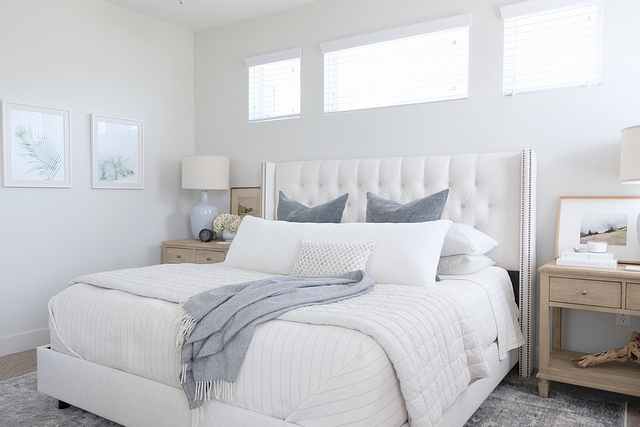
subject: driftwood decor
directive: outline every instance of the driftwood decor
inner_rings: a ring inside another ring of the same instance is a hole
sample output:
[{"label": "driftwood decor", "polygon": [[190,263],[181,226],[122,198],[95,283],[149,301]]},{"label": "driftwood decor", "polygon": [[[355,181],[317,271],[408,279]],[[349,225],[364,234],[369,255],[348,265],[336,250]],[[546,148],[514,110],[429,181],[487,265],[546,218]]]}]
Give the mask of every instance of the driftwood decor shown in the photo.
[{"label": "driftwood decor", "polygon": [[623,362],[630,360],[640,364],[640,333],[634,331],[631,335],[631,338],[625,346],[611,350],[607,350],[596,354],[586,355],[580,358],[572,359],[572,362],[576,365],[583,368],[590,366],[612,361]]}]

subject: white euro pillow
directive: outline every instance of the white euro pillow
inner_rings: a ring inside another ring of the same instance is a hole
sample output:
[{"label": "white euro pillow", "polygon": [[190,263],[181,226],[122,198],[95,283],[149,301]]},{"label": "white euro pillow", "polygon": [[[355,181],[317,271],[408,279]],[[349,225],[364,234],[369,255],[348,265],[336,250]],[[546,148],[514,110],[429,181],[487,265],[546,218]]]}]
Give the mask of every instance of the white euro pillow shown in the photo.
[{"label": "white euro pillow", "polygon": [[298,223],[266,220],[249,216],[245,216],[229,249],[224,265],[230,267],[286,275],[290,274],[294,266],[302,240],[332,243],[375,243],[367,264],[366,273],[377,283],[436,287],[435,277],[443,241],[452,221],[442,220],[420,223]]},{"label": "white euro pillow", "polygon": [[447,233],[442,249],[441,256],[464,255],[482,255],[496,247],[499,243],[488,235],[468,225],[457,223],[453,223]]}]

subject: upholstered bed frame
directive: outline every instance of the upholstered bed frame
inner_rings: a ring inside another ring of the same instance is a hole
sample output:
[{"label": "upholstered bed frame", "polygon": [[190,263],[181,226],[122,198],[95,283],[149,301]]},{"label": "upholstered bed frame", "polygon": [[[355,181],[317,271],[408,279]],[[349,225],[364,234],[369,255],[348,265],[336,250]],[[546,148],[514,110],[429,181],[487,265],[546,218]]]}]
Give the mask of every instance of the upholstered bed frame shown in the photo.
[{"label": "upholstered bed frame", "polygon": [[519,362],[520,375],[529,377],[533,369],[533,310],[535,282],[535,227],[536,155],[531,149],[522,152],[358,159],[305,161],[280,163],[264,163],[262,169],[262,217],[275,220],[278,191],[307,206],[314,206],[333,199],[345,193],[349,195],[342,222],[364,222],[366,214],[366,193],[370,192],[394,201],[405,203],[448,188],[450,190],[443,218],[472,226],[496,239],[501,244],[487,254],[501,267],[513,272],[519,283],[517,297],[519,304],[522,329],[526,342],[520,351]]},{"label": "upholstered bed frame", "polygon": [[[289,197],[307,205],[322,203],[344,193],[350,193],[343,221],[364,221],[367,190],[400,202],[406,202],[449,187],[450,193],[444,216],[448,219],[474,226],[499,241],[500,245],[488,254],[502,267],[516,272],[518,277],[521,323],[526,341],[519,354],[521,376],[529,376],[533,368],[533,343],[532,318],[535,263],[535,152],[527,150],[517,153],[507,153],[352,160],[334,160],[262,164],[262,215],[269,220],[274,218],[278,191],[282,191]],[[38,348],[38,390],[46,394],[129,427],[181,427],[191,425],[191,416],[183,390],[122,371],[54,351],[47,346]],[[462,426],[469,417],[518,360],[518,353],[514,349],[504,361],[498,361],[496,343],[486,349],[492,376],[475,382],[465,390],[444,414],[441,426]],[[214,400],[206,406],[204,427],[293,427],[297,425]]]}]

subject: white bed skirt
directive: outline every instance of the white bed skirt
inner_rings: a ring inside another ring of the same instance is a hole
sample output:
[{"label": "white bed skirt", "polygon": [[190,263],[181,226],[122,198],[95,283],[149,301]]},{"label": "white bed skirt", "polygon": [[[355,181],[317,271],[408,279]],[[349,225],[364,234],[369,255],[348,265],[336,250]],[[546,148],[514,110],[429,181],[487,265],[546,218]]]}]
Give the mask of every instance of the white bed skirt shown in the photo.
[{"label": "white bed skirt", "polygon": [[[38,391],[128,427],[182,427],[191,425],[191,415],[182,389],[171,386],[51,350],[47,345],[37,349],[38,376]],[[452,406],[445,411],[441,426],[452,427],[462,427],[484,400],[518,361],[518,351],[513,349],[505,360],[499,362],[497,347],[495,343],[486,348],[484,356],[490,363],[491,377],[476,381],[463,392]],[[208,403],[205,410],[205,422],[201,427],[293,427],[297,425],[214,400]]]}]

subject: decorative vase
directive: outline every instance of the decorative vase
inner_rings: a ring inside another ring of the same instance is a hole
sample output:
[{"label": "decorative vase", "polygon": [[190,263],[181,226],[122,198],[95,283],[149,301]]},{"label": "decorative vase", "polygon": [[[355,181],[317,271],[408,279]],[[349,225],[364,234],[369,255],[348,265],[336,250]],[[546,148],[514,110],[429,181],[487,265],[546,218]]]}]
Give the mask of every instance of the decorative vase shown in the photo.
[{"label": "decorative vase", "polygon": [[226,241],[232,241],[236,234],[236,233],[230,231],[226,229],[223,229],[222,234],[222,238]]}]

